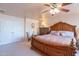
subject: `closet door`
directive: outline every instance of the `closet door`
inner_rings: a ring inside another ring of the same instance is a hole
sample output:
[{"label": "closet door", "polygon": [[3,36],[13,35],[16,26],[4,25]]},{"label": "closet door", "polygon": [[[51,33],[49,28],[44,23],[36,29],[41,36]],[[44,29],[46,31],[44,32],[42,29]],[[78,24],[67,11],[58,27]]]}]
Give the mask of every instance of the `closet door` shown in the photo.
[{"label": "closet door", "polygon": [[4,20],[0,21],[0,45],[2,45],[10,42],[11,40],[11,34],[9,30],[10,23],[9,25],[8,21],[2,21]]},{"label": "closet door", "polygon": [[16,41],[14,42],[22,40],[24,36],[24,24],[23,20],[16,20],[18,21],[14,21],[11,23],[12,27],[11,34],[12,40],[13,42]]},{"label": "closet door", "polygon": [[13,18],[14,19],[10,18],[12,19],[4,19],[0,20],[0,45],[6,44],[18,41],[22,40],[24,36],[24,23],[22,22],[25,22],[21,19]]}]

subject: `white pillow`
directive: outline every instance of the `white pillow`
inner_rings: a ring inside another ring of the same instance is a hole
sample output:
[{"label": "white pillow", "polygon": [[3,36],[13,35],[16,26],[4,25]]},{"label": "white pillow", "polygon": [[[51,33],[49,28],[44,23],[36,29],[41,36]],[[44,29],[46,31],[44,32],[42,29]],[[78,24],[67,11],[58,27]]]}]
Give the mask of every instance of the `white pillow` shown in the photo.
[{"label": "white pillow", "polygon": [[65,36],[74,37],[74,32],[66,31],[60,31],[61,35],[61,36]]},{"label": "white pillow", "polygon": [[51,31],[50,34],[60,36],[60,32],[58,31]]},{"label": "white pillow", "polygon": [[50,34],[60,36],[68,37],[72,37],[73,39],[74,35],[74,32],[68,31],[51,31]]}]

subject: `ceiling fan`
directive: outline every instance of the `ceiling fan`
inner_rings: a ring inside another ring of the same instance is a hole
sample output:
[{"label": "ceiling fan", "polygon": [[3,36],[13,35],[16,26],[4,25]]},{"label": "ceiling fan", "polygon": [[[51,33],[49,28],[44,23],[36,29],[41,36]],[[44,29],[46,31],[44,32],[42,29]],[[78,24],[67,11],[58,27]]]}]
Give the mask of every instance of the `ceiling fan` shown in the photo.
[{"label": "ceiling fan", "polygon": [[64,6],[72,4],[73,3],[48,3],[50,4],[45,4],[43,5],[48,7],[48,8],[43,10],[42,13],[44,13],[49,12],[53,15],[60,12],[61,11],[65,12],[69,12],[70,10],[64,8]]}]

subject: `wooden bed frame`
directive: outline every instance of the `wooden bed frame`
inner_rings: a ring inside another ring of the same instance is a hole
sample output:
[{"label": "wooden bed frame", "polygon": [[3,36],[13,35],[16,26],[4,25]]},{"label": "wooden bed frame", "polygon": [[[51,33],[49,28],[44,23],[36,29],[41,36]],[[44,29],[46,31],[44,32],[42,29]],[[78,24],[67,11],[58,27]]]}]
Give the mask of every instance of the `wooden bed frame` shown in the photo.
[{"label": "wooden bed frame", "polygon": [[[73,40],[71,41],[71,45],[70,46],[66,46],[62,45],[64,46],[58,45],[50,45],[39,41],[34,38],[34,36],[33,36],[31,44],[32,45],[31,48],[33,49],[40,50],[38,51],[43,52],[43,54],[51,56],[74,56],[76,52],[76,49],[73,45]],[[74,36],[76,37],[75,26],[62,22],[59,22],[57,23],[52,26],[50,26],[50,29],[56,31],[70,31],[74,32]]]}]

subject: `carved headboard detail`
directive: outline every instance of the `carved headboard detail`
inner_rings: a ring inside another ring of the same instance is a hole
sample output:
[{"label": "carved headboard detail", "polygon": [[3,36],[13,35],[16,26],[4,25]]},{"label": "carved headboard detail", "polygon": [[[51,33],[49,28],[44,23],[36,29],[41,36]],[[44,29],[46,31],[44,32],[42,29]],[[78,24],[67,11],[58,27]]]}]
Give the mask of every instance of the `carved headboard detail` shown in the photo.
[{"label": "carved headboard detail", "polygon": [[70,31],[74,32],[74,33],[76,37],[76,33],[75,28],[76,26],[71,25],[63,22],[59,22],[51,26],[50,27],[51,32],[52,30],[57,31]]}]

